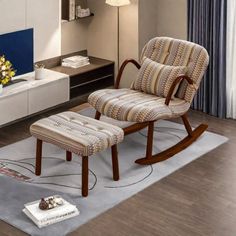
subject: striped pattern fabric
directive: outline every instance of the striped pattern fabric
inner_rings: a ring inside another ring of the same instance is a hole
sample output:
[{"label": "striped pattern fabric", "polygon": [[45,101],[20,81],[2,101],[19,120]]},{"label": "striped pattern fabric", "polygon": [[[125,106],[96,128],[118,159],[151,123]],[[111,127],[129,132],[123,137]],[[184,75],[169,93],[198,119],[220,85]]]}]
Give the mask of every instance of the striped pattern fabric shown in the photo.
[{"label": "striped pattern fabric", "polygon": [[90,156],[95,154],[108,148],[109,147],[121,142],[124,137],[124,133],[122,129],[116,126],[112,125],[87,117],[78,114],[73,112],[64,112],[59,114],[51,116],[47,118],[39,120],[30,127],[30,131],[33,136],[43,141],[51,143],[56,145],[66,150],[82,156]]},{"label": "striped pattern fabric", "polygon": [[172,100],[168,106],[165,105],[165,98],[159,97],[155,95],[152,95],[129,89],[103,89],[105,90],[100,90],[93,93],[89,96],[88,101],[96,110],[105,115],[114,119],[122,121],[127,121],[140,123],[148,121],[154,121],[160,119],[166,119],[171,118],[178,117],[186,113],[191,104],[182,99],[176,98]]},{"label": "striped pattern fabric", "polygon": [[198,88],[209,63],[209,57],[207,51],[201,46],[197,44],[191,42],[165,37],[158,37],[149,41],[144,48],[141,55],[141,60],[146,57],[161,64],[169,65],[174,66],[183,66],[187,67],[187,75],[194,81],[195,85],[188,85],[186,81],[182,82],[176,95],[178,97],[185,100],[190,103],[191,103],[196,92]]},{"label": "striped pattern fabric", "polygon": [[[186,71],[186,67],[182,66],[171,66],[158,63],[148,58],[144,57],[144,60],[140,69],[137,77],[134,81],[131,86],[131,89],[137,90],[146,93],[156,95],[160,97],[167,97],[169,91],[171,87],[171,86],[177,77],[181,75],[185,75]],[[177,86],[173,95],[177,92],[178,88]]]},{"label": "striped pattern fabric", "polygon": [[[148,58],[151,60],[164,65],[186,67],[186,71],[185,75],[189,76],[193,80],[194,84],[190,85],[185,81],[181,82],[175,98],[173,98],[168,107],[165,104],[165,99],[159,96],[153,95],[130,89],[106,90],[97,91],[90,95],[88,101],[95,109],[104,115],[121,121],[140,122],[150,121],[177,117],[182,115],[187,112],[194,97],[209,63],[209,57],[207,51],[201,46],[191,42],[165,37],[158,37],[149,41],[142,51],[141,62]],[[147,85],[146,89],[152,92],[156,89],[153,85]],[[167,85],[162,95],[166,95],[167,90]],[[144,90],[140,83],[139,81],[137,86]],[[151,75],[150,68],[147,72]],[[144,77],[146,78],[149,76],[145,74]]]}]

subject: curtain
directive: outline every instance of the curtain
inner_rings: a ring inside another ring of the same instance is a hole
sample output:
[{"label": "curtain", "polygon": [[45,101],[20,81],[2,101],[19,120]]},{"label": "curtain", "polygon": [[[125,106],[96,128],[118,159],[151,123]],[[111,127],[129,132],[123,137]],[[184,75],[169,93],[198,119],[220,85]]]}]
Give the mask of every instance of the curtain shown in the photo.
[{"label": "curtain", "polygon": [[236,1],[234,0],[228,0],[227,7],[227,117],[236,119]]},{"label": "curtain", "polygon": [[206,48],[210,57],[209,67],[201,84],[198,92],[192,104],[192,108],[222,118],[226,118],[226,46],[227,6],[227,0],[188,0],[188,40],[199,44]]}]

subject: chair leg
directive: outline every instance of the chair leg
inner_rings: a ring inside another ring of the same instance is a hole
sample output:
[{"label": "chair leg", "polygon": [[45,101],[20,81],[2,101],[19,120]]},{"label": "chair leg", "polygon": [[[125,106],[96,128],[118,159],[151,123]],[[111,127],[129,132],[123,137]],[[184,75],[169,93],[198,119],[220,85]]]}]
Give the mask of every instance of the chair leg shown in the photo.
[{"label": "chair leg", "polygon": [[187,114],[185,114],[181,117],[187,132],[190,137],[194,136],[193,135],[192,127],[191,126],[188,120]]},{"label": "chair leg", "polygon": [[38,176],[42,175],[41,174],[41,170],[42,154],[42,142],[43,144],[42,140],[37,139],[36,150],[36,158],[35,173]]},{"label": "chair leg", "polygon": [[87,197],[88,195],[88,177],[89,173],[88,168],[88,156],[83,156],[82,159],[82,195],[83,197]]},{"label": "chair leg", "polygon": [[117,145],[113,145],[112,148],[112,158],[113,174],[113,179],[114,181],[118,181],[119,179],[119,169],[118,156]]},{"label": "chair leg", "polygon": [[148,159],[152,157],[153,145],[153,141],[154,125],[154,121],[152,122],[150,122],[148,126],[147,144],[146,151],[146,158],[148,158]]},{"label": "chair leg", "polygon": [[72,153],[70,151],[66,151],[66,159],[68,162],[72,161]]},{"label": "chair leg", "polygon": [[100,120],[101,114],[100,112],[96,111],[95,118],[96,120]]}]

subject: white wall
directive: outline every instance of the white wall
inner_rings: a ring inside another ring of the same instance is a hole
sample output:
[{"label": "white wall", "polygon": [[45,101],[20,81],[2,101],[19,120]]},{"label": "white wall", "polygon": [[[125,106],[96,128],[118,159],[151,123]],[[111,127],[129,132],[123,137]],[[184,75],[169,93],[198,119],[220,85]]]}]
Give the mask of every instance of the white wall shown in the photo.
[{"label": "white wall", "polygon": [[35,48],[34,52],[36,61],[45,59],[56,56],[61,55],[61,19],[60,0],[26,0],[27,4],[26,23],[26,28],[34,28],[34,36]]},{"label": "white wall", "polygon": [[25,29],[26,27],[26,17],[25,19],[26,11],[26,1],[24,0],[0,0],[0,34],[8,32],[11,32],[15,31],[19,29]]},{"label": "white wall", "polygon": [[[127,6],[120,8],[120,65],[125,59],[130,58],[132,58],[138,61],[139,59],[139,20],[140,22],[139,15],[139,1],[137,0],[131,0],[131,4]],[[130,64],[126,67],[126,69],[123,75],[120,85],[120,87],[130,87],[131,84],[134,79],[137,75],[138,70],[137,69],[134,65]]]},{"label": "white wall", "polygon": [[139,0],[139,56],[141,53],[143,48],[149,40],[155,37],[158,35],[157,30],[159,22],[157,20],[158,15],[157,10],[159,6],[157,0],[148,0]]},{"label": "white wall", "polygon": [[78,51],[86,50],[87,49],[88,41],[88,24],[90,19],[83,19],[80,21],[75,21],[63,23],[62,22],[61,46],[61,51],[62,55]]},{"label": "white wall", "polygon": [[[86,19],[81,19],[76,21],[68,22],[62,24],[61,43],[61,51],[62,55],[78,51],[86,50],[88,45],[88,31],[89,25],[93,18],[84,18]],[[83,8],[87,8],[87,0],[76,0],[76,4],[80,5]]]},{"label": "white wall", "polygon": [[[88,5],[95,14],[88,28],[88,51],[89,55],[103,58],[115,61],[117,65],[117,49],[118,51],[117,42],[118,35],[117,32],[117,8],[105,4],[105,0],[88,0]],[[132,4],[128,6],[122,7],[120,9],[120,64],[128,57],[138,59],[138,0],[131,0]],[[134,67],[128,66],[121,84],[123,88],[130,85],[130,80],[136,76],[136,71]],[[117,66],[116,68],[117,73]]]},{"label": "white wall", "polygon": [[90,55],[116,61],[117,59],[117,9],[106,4],[105,5],[105,0],[88,0],[88,6],[90,7],[91,11],[95,13],[95,15],[92,20],[89,26],[88,35],[88,51]]},{"label": "white wall", "polygon": [[34,61],[38,61],[57,56],[61,55],[61,17],[60,0],[0,0],[0,34],[21,30],[29,28],[34,28]]},{"label": "white wall", "polygon": [[187,38],[187,0],[156,0],[157,2],[156,20],[157,22],[157,32],[158,36],[167,36],[186,40]]}]

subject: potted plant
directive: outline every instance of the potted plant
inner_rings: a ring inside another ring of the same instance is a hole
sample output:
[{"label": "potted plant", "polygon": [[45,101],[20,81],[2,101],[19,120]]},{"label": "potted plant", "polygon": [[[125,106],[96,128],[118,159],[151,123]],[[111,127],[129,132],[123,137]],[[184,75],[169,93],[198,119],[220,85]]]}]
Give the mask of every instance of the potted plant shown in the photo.
[{"label": "potted plant", "polygon": [[4,55],[2,56],[0,56],[0,94],[1,94],[3,90],[3,86],[7,84],[11,81],[12,77],[16,75],[15,74],[16,72],[12,66],[12,63],[8,60],[6,59]]}]

